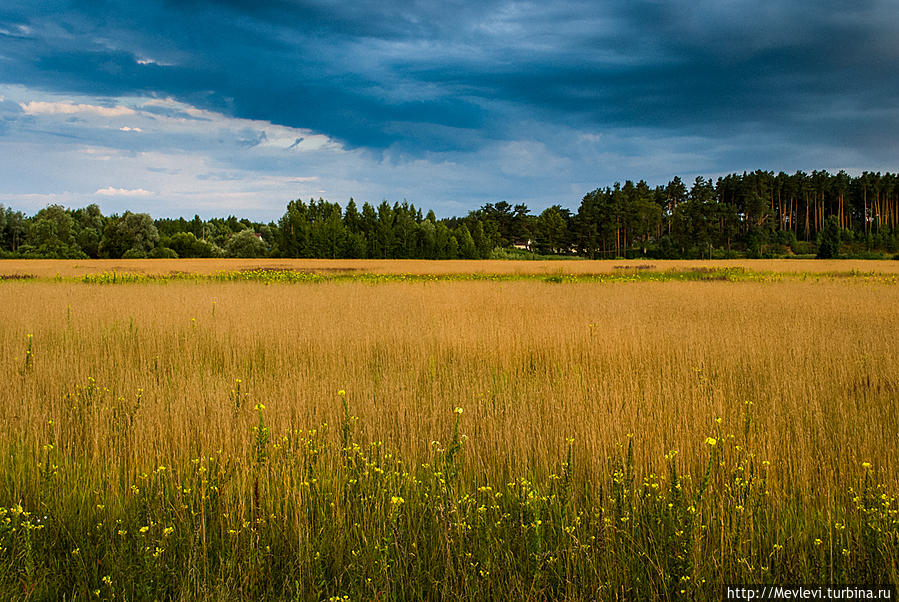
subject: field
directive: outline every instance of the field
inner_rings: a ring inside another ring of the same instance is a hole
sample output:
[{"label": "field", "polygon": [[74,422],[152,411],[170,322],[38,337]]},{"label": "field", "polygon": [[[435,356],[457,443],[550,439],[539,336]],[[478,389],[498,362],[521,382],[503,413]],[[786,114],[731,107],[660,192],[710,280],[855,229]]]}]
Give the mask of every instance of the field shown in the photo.
[{"label": "field", "polygon": [[562,259],[547,261],[465,260],[432,261],[426,260],[340,260],[318,259],[160,259],[126,260],[119,259],[79,260],[49,260],[3,260],[0,264],[0,275],[14,276],[31,275],[41,278],[72,277],[112,272],[121,273],[164,275],[183,273],[208,275],[217,273],[259,270],[285,270],[334,275],[344,274],[491,275],[495,274],[527,276],[567,274],[571,275],[608,274],[627,272],[662,272],[674,270],[715,270],[724,267],[739,267],[758,272],[797,274],[848,273],[855,272],[899,275],[899,261],[857,260],[828,261],[795,259],[777,260],[672,260],[668,261],[640,260],[592,261],[578,259]]},{"label": "field", "polygon": [[718,598],[723,583],[896,583],[899,575],[899,348],[899,262],[758,261],[709,262],[144,261],[124,262],[9,261],[1,263],[0,413],[0,597],[7,599],[695,599]]}]

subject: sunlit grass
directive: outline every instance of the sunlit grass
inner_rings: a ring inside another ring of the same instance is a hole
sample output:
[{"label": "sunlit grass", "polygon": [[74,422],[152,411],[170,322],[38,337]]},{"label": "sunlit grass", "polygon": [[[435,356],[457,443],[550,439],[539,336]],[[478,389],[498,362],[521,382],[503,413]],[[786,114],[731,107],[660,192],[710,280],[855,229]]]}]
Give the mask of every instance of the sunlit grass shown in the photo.
[{"label": "sunlit grass", "polygon": [[533,279],[330,279],[288,284],[189,278],[106,286],[70,281],[0,282],[6,318],[0,325],[0,408],[6,419],[0,426],[0,595],[39,598],[329,598],[659,598],[698,597],[725,582],[896,582],[899,409],[897,288],[887,278],[853,278],[607,282]]},{"label": "sunlit grass", "polygon": [[102,260],[0,260],[0,277],[31,275],[39,278],[72,277],[115,272],[153,275],[206,274],[260,270],[282,270],[330,275],[351,274],[411,274],[415,275],[478,274],[532,275],[595,274],[626,272],[654,272],[704,270],[714,270],[726,267],[737,267],[756,272],[795,273],[844,273],[857,272],[883,274],[899,274],[899,261],[879,260],[811,260],[795,259],[773,260],[608,260],[561,259],[550,261],[483,260],[341,260],[319,259],[150,259],[136,260],[108,259]]}]

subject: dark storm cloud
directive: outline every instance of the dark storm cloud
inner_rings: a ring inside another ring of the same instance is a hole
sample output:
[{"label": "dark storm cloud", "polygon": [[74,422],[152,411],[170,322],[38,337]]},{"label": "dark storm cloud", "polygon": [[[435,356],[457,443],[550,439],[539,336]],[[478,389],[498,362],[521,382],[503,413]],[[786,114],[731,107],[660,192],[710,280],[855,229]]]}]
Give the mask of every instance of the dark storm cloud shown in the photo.
[{"label": "dark storm cloud", "polygon": [[867,144],[876,132],[899,125],[894,109],[899,92],[893,24],[899,21],[899,10],[893,2],[654,1],[525,3],[521,2],[298,2],[283,0],[58,2],[15,2],[0,11],[0,80],[53,91],[116,96],[136,94],[169,97],[232,115],[318,131],[354,146],[400,149],[405,152],[474,150],[492,140],[515,139],[524,123],[560,124],[585,131],[628,128],[650,129],[669,135],[731,136],[748,132],[808,139],[809,143]]},{"label": "dark storm cloud", "polygon": [[[53,7],[44,14],[30,14],[27,8],[15,20],[6,15],[4,30],[18,30],[24,25],[31,34],[3,44],[2,50],[9,60],[0,67],[0,76],[6,82],[59,91],[109,95],[148,94],[171,96],[202,107],[225,111],[236,116],[316,129],[356,145],[387,146],[399,137],[387,124],[399,121],[474,129],[482,124],[480,107],[445,92],[419,100],[414,89],[421,84],[356,64],[366,40],[383,41],[409,35],[402,21],[380,13],[343,16],[325,6],[298,5],[289,3],[175,3],[164,5],[150,3],[135,8],[99,2]],[[397,83],[408,87],[402,95],[390,92]]]}]

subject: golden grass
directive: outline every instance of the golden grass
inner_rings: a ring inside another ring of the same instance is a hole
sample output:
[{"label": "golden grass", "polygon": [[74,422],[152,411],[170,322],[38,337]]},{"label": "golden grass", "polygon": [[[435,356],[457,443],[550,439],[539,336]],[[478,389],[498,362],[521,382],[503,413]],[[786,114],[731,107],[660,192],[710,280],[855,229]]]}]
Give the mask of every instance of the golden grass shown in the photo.
[{"label": "golden grass", "polygon": [[[0,284],[4,320],[0,322],[1,440],[41,442],[48,419],[62,419],[66,395],[92,378],[112,392],[106,397],[130,400],[143,390],[130,447],[122,456],[101,458],[109,467],[142,466],[220,449],[240,455],[252,446],[253,404],[264,403],[271,433],[338,423],[342,410],[335,391],[344,389],[363,434],[378,438],[410,459],[426,462],[430,440],[448,438],[456,406],[463,408],[467,468],[489,479],[556,470],[568,436],[575,439],[576,466],[590,479],[606,471],[607,452],[633,433],[637,467],[664,473],[663,454],[676,448],[687,465],[702,464],[705,437],[715,434],[714,416],[722,417],[722,433],[741,434],[744,402],[753,402],[752,450],[770,463],[770,487],[775,495],[797,494],[811,499],[846,494],[846,483],[861,474],[861,462],[872,461],[884,484],[899,486],[899,353],[897,349],[899,287],[833,280],[763,283],[679,282],[608,284],[551,284],[532,281],[363,284],[349,281],[307,285],[195,282],[101,286],[72,283],[8,281]],[[244,416],[235,422],[232,393],[237,378],[246,394]],[[33,367],[23,374],[27,334],[33,334]],[[377,261],[378,269],[408,269]],[[444,269],[461,269],[461,262],[447,262]],[[34,274],[33,262],[15,262]]]},{"label": "golden grass", "polygon": [[[698,280],[627,278],[609,282],[540,277],[561,265],[446,262],[138,262],[47,262],[39,280],[0,279],[0,379],[0,596],[45,599],[500,599],[707,599],[720,594],[722,583],[895,583],[899,520],[895,492],[899,487],[899,350],[899,288],[896,277],[775,277]],[[264,266],[325,271],[343,266],[390,274],[455,269],[449,279],[349,278],[278,282],[279,274],[257,273],[252,280],[98,278],[94,285],[74,278],[87,266],[101,273],[131,265],[212,273]],[[521,269],[522,279],[466,279],[465,266],[489,272]],[[847,273],[847,263],[815,262],[823,271]],[[576,262],[590,273],[618,264]],[[44,262],[13,262],[35,274]],[[786,269],[754,261],[750,270]]]},{"label": "golden grass", "polygon": [[82,276],[110,271],[159,275],[177,272],[212,274],[217,272],[262,269],[285,269],[320,273],[427,274],[535,274],[539,275],[611,273],[630,270],[651,270],[656,271],[702,269],[714,269],[737,266],[756,271],[795,273],[849,272],[853,270],[886,274],[899,274],[899,261],[873,260],[664,260],[564,260],[542,261],[470,260],[431,261],[425,260],[339,260],[317,259],[144,259],[131,260],[112,259],[108,260],[0,260],[0,275],[31,275],[43,278]]}]

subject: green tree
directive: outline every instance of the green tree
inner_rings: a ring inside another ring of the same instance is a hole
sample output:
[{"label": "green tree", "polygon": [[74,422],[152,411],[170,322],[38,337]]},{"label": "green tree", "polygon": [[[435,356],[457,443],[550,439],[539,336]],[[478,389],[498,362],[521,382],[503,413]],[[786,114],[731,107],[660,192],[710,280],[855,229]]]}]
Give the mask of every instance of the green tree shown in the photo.
[{"label": "green tree", "polygon": [[173,249],[163,246],[157,246],[146,255],[150,258],[165,259],[177,259],[178,255]]},{"label": "green tree", "polygon": [[419,256],[419,236],[418,215],[414,206],[405,201],[401,204],[395,204],[393,209],[394,213],[394,224],[395,258],[414,258]]},{"label": "green tree", "polygon": [[0,204],[0,253],[8,249],[7,234],[7,215],[6,210],[2,204]]},{"label": "green tree", "polygon": [[347,234],[342,215],[342,211],[338,203],[332,203],[327,211],[327,216],[324,220],[320,221],[321,229],[322,252],[318,255],[319,257],[336,258],[345,256],[346,242]]},{"label": "green tree", "polygon": [[478,251],[474,240],[468,228],[464,223],[457,228],[455,235],[458,241],[459,249],[459,255],[464,259],[478,259]]},{"label": "green tree", "polygon": [[381,245],[379,233],[379,219],[375,209],[370,203],[365,202],[361,211],[360,228],[365,238],[367,245],[366,257],[372,259],[385,258],[384,250]]},{"label": "green tree", "polygon": [[829,259],[836,258],[840,255],[841,235],[839,224],[838,216],[831,215],[826,221],[823,229],[819,235],[818,240],[818,247],[817,258],[822,259]]},{"label": "green tree", "polygon": [[567,252],[569,234],[567,220],[567,211],[558,205],[553,205],[542,212],[536,220],[535,241],[538,252],[545,254],[560,253]]},{"label": "green tree", "polygon": [[264,241],[251,229],[245,229],[237,233],[233,234],[227,242],[225,247],[225,251],[228,257],[248,258],[265,257],[267,249]]},{"label": "green tree", "polygon": [[165,245],[177,253],[178,257],[187,258],[204,258],[219,257],[223,255],[223,250],[215,245],[205,240],[201,240],[196,237],[192,231],[180,232],[173,235],[168,239],[164,241]]},{"label": "green tree", "polygon": [[344,257],[362,259],[367,258],[368,244],[365,234],[358,232],[348,232],[346,239],[346,245],[344,253]]},{"label": "green tree", "polygon": [[159,235],[151,217],[144,213],[133,213],[127,211],[121,216],[112,216],[107,221],[99,247],[100,257],[111,258],[124,257],[127,253],[129,257],[144,257],[159,243]]},{"label": "green tree", "polygon": [[493,248],[492,242],[486,234],[481,220],[475,220],[473,225],[469,230],[474,241],[477,252],[477,256],[481,258],[487,258],[491,255]]},{"label": "green tree", "polygon": [[28,222],[24,214],[19,211],[15,211],[7,207],[5,217],[6,227],[5,244],[8,249],[13,252],[17,251],[20,245],[24,244],[28,230]]},{"label": "green tree", "polygon": [[357,206],[353,198],[351,196],[344,212],[344,224],[350,233],[356,233],[360,232],[361,226],[361,218],[357,208]]},{"label": "green tree", "polygon": [[460,246],[457,237],[454,235],[450,234],[447,244],[445,253],[443,258],[450,259],[454,259],[459,258],[460,254]]},{"label": "green tree", "polygon": [[662,218],[662,208],[654,199],[654,193],[642,179],[636,185],[626,186],[624,190],[628,199],[624,214],[628,232],[627,241],[629,248],[639,241],[642,253],[646,254],[647,240],[659,231]]},{"label": "green tree", "polygon": [[279,237],[278,244],[281,256],[295,258],[308,256],[310,233],[307,205],[300,199],[288,203],[286,212],[279,222]]},{"label": "green tree", "polygon": [[28,243],[20,249],[21,253],[27,256],[54,258],[82,258],[86,256],[77,245],[75,237],[75,222],[68,210],[59,205],[50,205],[36,214],[33,219],[28,234]]},{"label": "green tree", "polygon": [[385,199],[378,207],[377,236],[379,246],[384,258],[396,258],[396,233],[394,227],[396,219],[396,215],[394,210]]},{"label": "green tree", "polygon": [[458,242],[444,221],[436,222],[434,238],[435,242],[434,254],[437,259],[452,259],[458,257]]},{"label": "green tree", "polygon": [[101,240],[106,220],[99,208],[96,204],[90,204],[87,207],[75,210],[72,214],[76,225],[76,242],[82,251],[92,258],[99,258],[99,244]]}]

